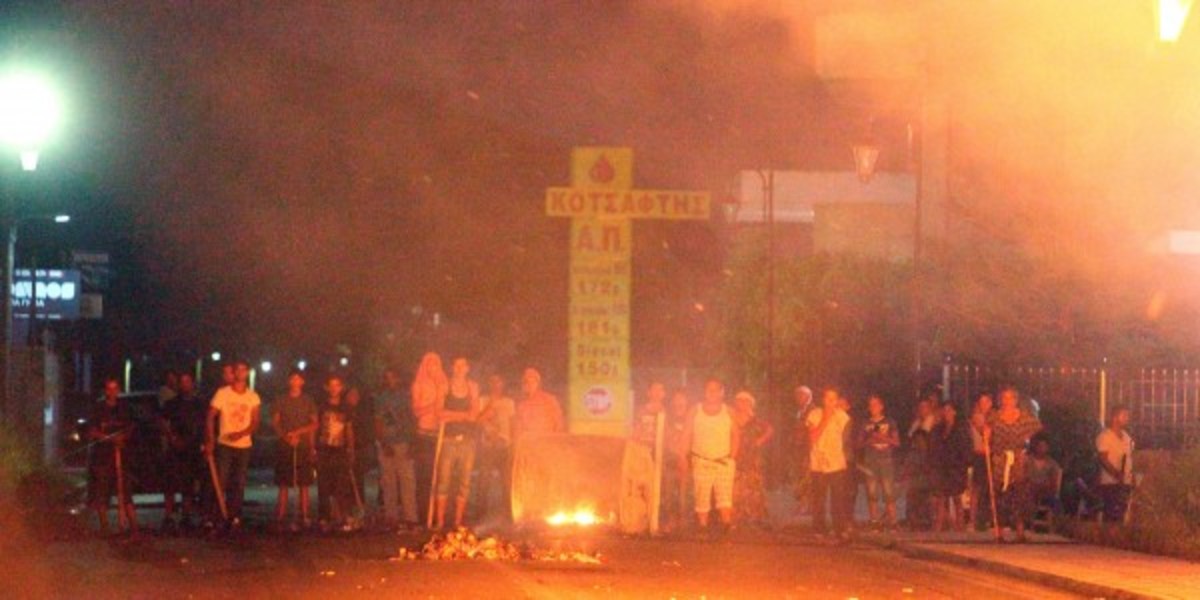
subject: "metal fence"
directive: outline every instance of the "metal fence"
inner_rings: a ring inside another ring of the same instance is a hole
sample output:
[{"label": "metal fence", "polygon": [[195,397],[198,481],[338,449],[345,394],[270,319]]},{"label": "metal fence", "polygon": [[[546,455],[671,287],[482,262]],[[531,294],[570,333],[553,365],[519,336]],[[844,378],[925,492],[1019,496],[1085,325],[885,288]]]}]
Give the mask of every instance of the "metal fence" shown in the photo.
[{"label": "metal fence", "polygon": [[1092,415],[1098,427],[1106,410],[1117,404],[1130,408],[1132,416],[1131,429],[1140,446],[1146,448],[1176,448],[1195,445],[1200,441],[1200,369],[1107,368],[1054,368],[1022,367],[1006,369],[974,365],[944,364],[936,377],[941,380],[943,398],[967,406],[982,392],[995,392],[1000,385],[1012,384],[1026,397],[1037,401],[1040,407],[1072,410],[1081,415]]}]

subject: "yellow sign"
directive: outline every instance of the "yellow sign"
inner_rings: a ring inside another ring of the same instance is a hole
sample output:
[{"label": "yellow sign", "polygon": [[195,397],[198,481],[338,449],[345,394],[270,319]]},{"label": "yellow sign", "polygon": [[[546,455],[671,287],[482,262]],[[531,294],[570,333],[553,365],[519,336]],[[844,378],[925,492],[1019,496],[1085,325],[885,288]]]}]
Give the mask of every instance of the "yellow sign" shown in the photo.
[{"label": "yellow sign", "polygon": [[546,194],[546,211],[549,216],[568,217],[607,217],[678,220],[708,220],[710,216],[710,194],[706,192],[665,190],[623,190],[575,188],[548,188]]},{"label": "yellow sign", "polygon": [[624,147],[577,147],[572,150],[571,173],[572,186],[582,188],[628,190],[633,187],[633,149]]},{"label": "yellow sign", "polygon": [[569,366],[568,417],[571,433],[627,435],[633,415],[630,360],[630,314],[632,242],[632,219],[694,220],[710,218],[710,196],[706,191],[632,190],[633,151],[629,148],[582,147],[572,150],[571,188],[548,188],[545,199],[547,215],[571,218],[569,285]]}]

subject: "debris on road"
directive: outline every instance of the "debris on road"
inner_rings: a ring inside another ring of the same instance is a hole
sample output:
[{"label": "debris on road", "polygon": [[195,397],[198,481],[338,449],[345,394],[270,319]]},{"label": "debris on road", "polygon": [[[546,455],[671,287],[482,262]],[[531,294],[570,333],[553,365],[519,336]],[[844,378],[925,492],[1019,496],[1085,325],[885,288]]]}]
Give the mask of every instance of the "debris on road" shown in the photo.
[{"label": "debris on road", "polygon": [[460,528],[444,535],[436,533],[419,551],[401,547],[397,556],[390,558],[393,562],[416,560],[438,561],[467,560],[516,561],[525,560],[545,562],[569,562],[596,565],[603,565],[603,558],[597,553],[568,550],[552,550],[540,549],[528,544],[517,545],[494,536],[480,538],[465,528]]}]

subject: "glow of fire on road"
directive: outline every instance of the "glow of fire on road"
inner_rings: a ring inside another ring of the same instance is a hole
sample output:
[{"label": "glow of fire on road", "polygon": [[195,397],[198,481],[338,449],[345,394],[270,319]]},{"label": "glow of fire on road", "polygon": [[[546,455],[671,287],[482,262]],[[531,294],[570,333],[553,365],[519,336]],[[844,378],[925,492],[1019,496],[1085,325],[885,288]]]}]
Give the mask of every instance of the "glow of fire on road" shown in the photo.
[{"label": "glow of fire on road", "polygon": [[555,527],[559,527],[572,525],[584,527],[588,527],[601,523],[600,519],[593,511],[586,509],[579,509],[572,512],[563,511],[559,511],[546,518],[547,524]]}]

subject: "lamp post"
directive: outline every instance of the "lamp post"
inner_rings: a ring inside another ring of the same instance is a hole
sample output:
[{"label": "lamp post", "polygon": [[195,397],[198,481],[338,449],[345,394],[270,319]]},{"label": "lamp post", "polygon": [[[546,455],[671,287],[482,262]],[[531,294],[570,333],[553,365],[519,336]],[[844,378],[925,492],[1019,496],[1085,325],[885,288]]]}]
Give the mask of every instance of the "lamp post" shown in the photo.
[{"label": "lamp post", "polygon": [[[45,79],[28,71],[10,69],[0,76],[0,142],[19,154],[22,171],[33,172],[38,168],[39,153],[58,127],[62,112],[58,95]],[[6,253],[3,261],[5,282],[0,297],[4,305],[3,373],[4,379],[2,387],[4,415],[9,420],[19,413],[11,392],[12,376],[11,360],[12,336],[12,293],[15,243],[21,219],[17,217],[13,200],[10,194],[0,208],[0,219],[7,227]]]},{"label": "lamp post", "polygon": [[776,406],[774,395],[775,350],[774,335],[776,300],[775,295],[776,279],[775,222],[775,170],[761,170],[757,171],[762,184],[763,210],[767,241],[766,323],[765,356],[766,362],[765,385],[765,397],[771,410]]},{"label": "lamp post", "polygon": [[[33,221],[50,221],[60,225],[70,223],[70,216],[66,214],[14,216],[10,214],[8,220],[7,237],[5,249],[5,260],[4,315],[5,321],[3,350],[4,354],[3,377],[3,388],[5,404],[6,415],[11,417],[20,414],[12,394],[13,368],[12,352],[14,336],[13,325],[12,290],[14,283],[16,247],[20,226]],[[30,299],[31,305],[30,332],[36,328],[37,287],[36,280],[36,272],[34,276]]]}]

